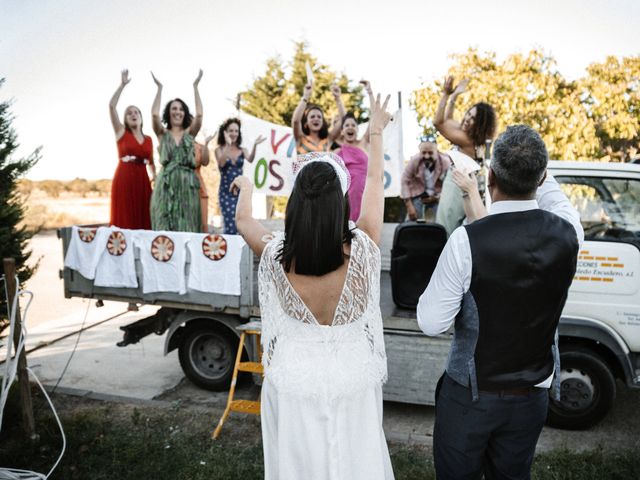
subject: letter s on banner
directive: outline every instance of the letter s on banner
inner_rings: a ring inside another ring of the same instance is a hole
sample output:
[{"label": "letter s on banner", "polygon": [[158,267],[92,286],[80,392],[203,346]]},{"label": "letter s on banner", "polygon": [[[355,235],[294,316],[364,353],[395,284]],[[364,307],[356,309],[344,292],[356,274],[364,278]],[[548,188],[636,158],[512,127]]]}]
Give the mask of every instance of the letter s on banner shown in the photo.
[{"label": "letter s on banner", "polygon": [[278,184],[274,186],[270,184],[269,189],[272,191],[276,192],[280,191],[283,187],[285,183],[283,177],[278,173],[274,167],[282,165],[279,161],[274,159],[270,161],[269,166],[269,171],[274,178],[278,180]]}]

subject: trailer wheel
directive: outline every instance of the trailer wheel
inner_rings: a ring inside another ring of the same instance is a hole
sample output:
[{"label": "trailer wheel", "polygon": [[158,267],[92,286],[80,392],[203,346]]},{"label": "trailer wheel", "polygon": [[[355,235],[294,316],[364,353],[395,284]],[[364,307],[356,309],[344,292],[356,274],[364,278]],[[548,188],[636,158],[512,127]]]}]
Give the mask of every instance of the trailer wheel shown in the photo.
[{"label": "trailer wheel", "polygon": [[612,406],[616,392],[615,380],[610,370],[601,357],[587,349],[576,349],[561,352],[561,371],[560,402],[553,401],[551,389],[547,422],[549,426],[563,429],[576,430],[586,429],[594,425],[604,418]]},{"label": "trailer wheel", "polygon": [[199,387],[213,391],[221,391],[229,388],[234,366],[238,343],[237,339],[231,332],[227,332],[222,328],[216,328],[212,325],[196,324],[191,326],[187,325],[179,347],[179,358],[181,366],[187,378]]}]

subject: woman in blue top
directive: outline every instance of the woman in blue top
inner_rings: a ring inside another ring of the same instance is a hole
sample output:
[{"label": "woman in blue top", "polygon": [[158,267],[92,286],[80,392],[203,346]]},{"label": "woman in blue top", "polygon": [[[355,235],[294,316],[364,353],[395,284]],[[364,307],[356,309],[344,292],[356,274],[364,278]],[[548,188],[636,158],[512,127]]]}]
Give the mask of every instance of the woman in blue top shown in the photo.
[{"label": "woman in blue top", "polygon": [[235,215],[238,197],[230,192],[230,187],[234,179],[242,174],[244,161],[253,162],[257,145],[267,140],[261,135],[255,140],[250,155],[246,149],[241,147],[242,138],[241,131],[241,121],[237,118],[229,118],[219,127],[217,140],[218,146],[215,151],[216,158],[220,172],[219,199],[219,206],[223,217],[225,234],[237,234]]}]

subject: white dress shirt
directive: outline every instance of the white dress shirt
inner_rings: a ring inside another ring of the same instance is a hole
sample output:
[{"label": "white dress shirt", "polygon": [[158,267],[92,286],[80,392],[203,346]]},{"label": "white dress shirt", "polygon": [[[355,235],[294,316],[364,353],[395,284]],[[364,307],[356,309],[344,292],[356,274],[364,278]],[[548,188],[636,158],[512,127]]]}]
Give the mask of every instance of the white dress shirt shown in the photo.
[{"label": "white dress shirt", "polygon": [[[417,318],[419,326],[425,334],[433,336],[446,332],[453,324],[461,306],[462,297],[470,289],[472,270],[472,258],[468,236],[465,227],[458,227],[451,235],[440,256],[436,268],[426,289],[420,297],[417,307]],[[579,215],[560,188],[556,180],[548,174],[545,182],[538,188],[535,200],[515,201],[499,201],[491,204],[489,214],[495,214],[540,209],[554,213],[570,223],[575,229],[579,245],[584,242],[584,234]],[[547,387],[551,384],[552,376],[537,386]]]}]

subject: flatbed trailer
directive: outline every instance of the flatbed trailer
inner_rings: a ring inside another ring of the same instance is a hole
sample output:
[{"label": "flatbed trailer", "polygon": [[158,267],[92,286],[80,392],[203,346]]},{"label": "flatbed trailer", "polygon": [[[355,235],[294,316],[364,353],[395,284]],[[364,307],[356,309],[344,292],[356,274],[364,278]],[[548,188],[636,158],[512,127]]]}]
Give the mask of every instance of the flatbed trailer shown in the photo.
[{"label": "flatbed trailer", "polygon": [[[550,162],[550,171],[558,180],[582,214],[587,239],[580,253],[577,272],[559,326],[562,371],[561,382],[562,401],[550,402],[549,423],[562,428],[587,428],[604,417],[612,405],[616,390],[615,379],[619,378],[630,388],[640,388],[640,206],[625,201],[629,193],[640,196],[640,166],[573,162]],[[165,334],[165,354],[177,348],[181,365],[187,377],[202,388],[220,390],[228,389],[238,344],[237,325],[260,318],[256,277],[257,260],[245,244],[240,263],[241,294],[237,296],[205,293],[189,290],[183,295],[172,293],[143,294],[141,288],[133,289],[98,287],[77,272],[66,268],[62,271],[65,298],[80,297],[159,306],[158,313],[125,327],[120,347],[135,343],[148,334]],[[389,270],[393,236],[397,224],[384,224],[381,244],[382,262],[380,299],[388,364],[388,381],[384,387],[384,400],[433,406],[436,383],[444,371],[452,337],[452,331],[433,337],[426,337],[418,328],[415,310],[400,308],[394,304]],[[585,212],[585,199],[594,204],[594,198],[603,200],[597,205],[611,222],[590,222]],[[70,241],[71,227],[59,229],[65,255]],[[283,230],[283,222],[266,221],[269,230]],[[255,346],[248,345],[243,355],[255,359]],[[136,271],[141,279],[141,267],[136,250]],[[618,265],[619,270],[612,273],[606,265]],[[617,259],[618,263],[606,263],[606,258]]]}]

